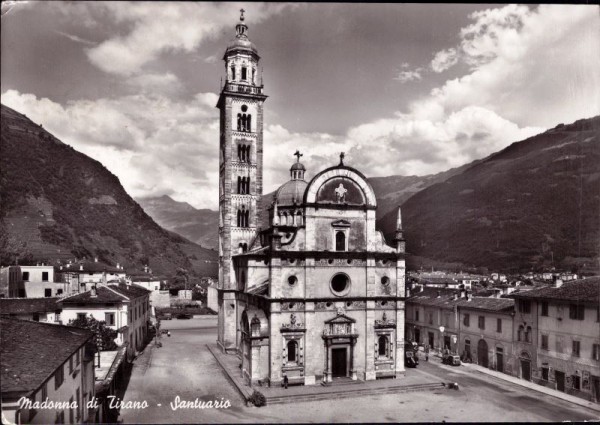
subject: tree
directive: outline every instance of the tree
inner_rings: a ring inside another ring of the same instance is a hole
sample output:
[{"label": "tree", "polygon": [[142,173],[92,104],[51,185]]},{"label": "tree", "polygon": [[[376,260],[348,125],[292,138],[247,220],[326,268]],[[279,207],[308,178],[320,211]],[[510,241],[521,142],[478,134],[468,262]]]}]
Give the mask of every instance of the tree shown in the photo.
[{"label": "tree", "polygon": [[95,333],[94,343],[98,351],[109,351],[116,350],[118,346],[114,341],[118,334],[117,331],[107,327],[105,321],[99,321],[90,315],[89,316],[81,317],[69,321],[68,325],[89,330]]}]

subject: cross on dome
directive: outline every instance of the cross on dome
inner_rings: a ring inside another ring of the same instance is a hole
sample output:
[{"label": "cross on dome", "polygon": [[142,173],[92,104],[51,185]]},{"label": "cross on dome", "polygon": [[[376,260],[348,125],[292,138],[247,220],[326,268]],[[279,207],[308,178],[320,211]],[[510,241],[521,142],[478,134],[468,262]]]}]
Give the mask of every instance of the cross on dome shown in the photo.
[{"label": "cross on dome", "polygon": [[340,165],[344,166],[342,165],[344,165],[343,161],[345,157],[345,153],[343,152],[341,152],[340,155]]},{"label": "cross on dome", "polygon": [[303,154],[298,151],[300,150],[297,150],[294,154],[294,156],[298,157],[297,158],[297,162],[299,162],[301,156],[302,158]]},{"label": "cross on dome", "polygon": [[240,8],[240,13],[241,13],[240,17],[240,21],[244,21],[245,18],[244,15],[245,10],[242,8],[241,10]]}]

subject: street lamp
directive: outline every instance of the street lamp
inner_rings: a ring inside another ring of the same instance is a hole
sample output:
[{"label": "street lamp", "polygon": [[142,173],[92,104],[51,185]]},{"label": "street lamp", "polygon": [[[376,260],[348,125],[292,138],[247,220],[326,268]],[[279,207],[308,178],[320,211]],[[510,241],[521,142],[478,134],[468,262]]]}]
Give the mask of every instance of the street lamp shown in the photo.
[{"label": "street lamp", "polygon": [[444,344],[444,332],[445,328],[444,326],[440,326],[439,329],[441,333],[441,346],[440,353],[443,354]]}]

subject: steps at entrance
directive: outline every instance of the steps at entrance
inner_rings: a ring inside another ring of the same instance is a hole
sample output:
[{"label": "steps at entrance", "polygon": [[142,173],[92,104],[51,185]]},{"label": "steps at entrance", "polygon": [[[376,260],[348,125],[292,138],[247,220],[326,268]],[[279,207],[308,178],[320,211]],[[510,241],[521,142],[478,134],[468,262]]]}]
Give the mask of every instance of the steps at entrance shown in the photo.
[{"label": "steps at entrance", "polygon": [[339,391],[329,391],[323,393],[300,395],[266,397],[267,401],[267,405],[301,402],[308,401],[327,400],[358,397],[372,395],[393,394],[409,392],[424,391],[431,391],[444,389],[443,383],[428,383],[422,384],[399,386],[394,386],[378,388],[363,388],[355,389],[348,386],[342,386]]},{"label": "steps at entrance", "polygon": [[357,380],[353,380],[350,378],[333,378],[333,382],[326,383],[321,381],[321,385],[326,387],[337,386],[351,385],[363,383],[364,381]]}]

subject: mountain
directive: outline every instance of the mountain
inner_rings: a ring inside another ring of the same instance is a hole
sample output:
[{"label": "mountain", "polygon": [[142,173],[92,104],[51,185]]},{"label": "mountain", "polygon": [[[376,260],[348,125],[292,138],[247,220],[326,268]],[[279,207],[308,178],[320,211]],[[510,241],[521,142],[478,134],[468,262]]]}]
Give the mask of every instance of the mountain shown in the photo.
[{"label": "mountain", "polygon": [[164,228],[183,236],[188,239],[204,247],[216,249],[218,245],[218,212],[207,209],[197,209],[185,202],[179,202],[174,200],[165,194],[164,196],[158,197],[154,197],[134,198],[149,216],[153,218],[158,224]]},{"label": "mountain", "polygon": [[[543,133],[511,145],[499,152],[468,166],[460,173],[415,194],[401,206],[408,252],[416,259],[422,258],[465,266],[489,267],[506,271],[556,266],[591,271],[598,270],[600,238],[600,117],[576,121],[569,125],[560,125]],[[391,211],[377,223],[390,241],[393,236],[397,212]]]},{"label": "mountain", "polygon": [[1,119],[0,194],[2,206],[0,214],[0,263],[7,264],[47,261],[98,257],[101,261],[112,264],[119,262],[127,267],[139,267],[147,263],[156,273],[171,275],[179,267],[190,269],[194,274],[204,276],[217,276],[217,253],[199,246],[160,227],[144,211],[125,191],[117,178],[100,163],[73,149],[18,112],[1,105]]}]

